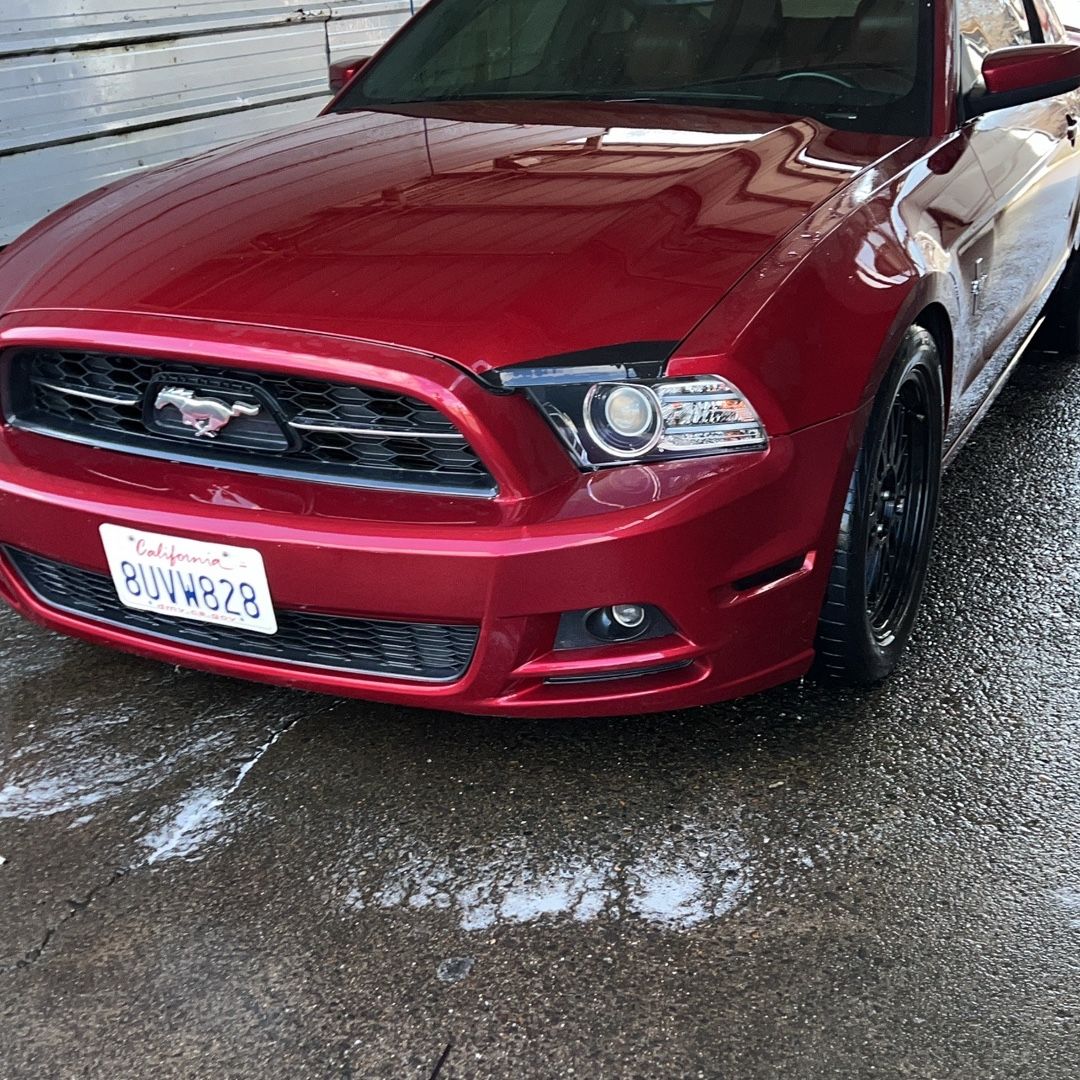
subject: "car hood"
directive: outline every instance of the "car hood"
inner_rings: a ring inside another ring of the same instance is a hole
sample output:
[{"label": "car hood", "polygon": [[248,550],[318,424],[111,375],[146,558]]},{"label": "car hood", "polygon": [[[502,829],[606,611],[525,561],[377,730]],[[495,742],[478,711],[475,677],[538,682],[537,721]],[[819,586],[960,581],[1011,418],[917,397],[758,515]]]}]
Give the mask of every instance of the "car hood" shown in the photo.
[{"label": "car hood", "polygon": [[46,220],[0,258],[0,310],[45,308],[113,310],[276,326],[390,343],[448,357],[478,373],[507,364],[630,343],[677,343],[747,271],[818,206],[904,139],[840,132],[806,119],[643,106],[487,104],[428,107],[424,114],[377,112],[330,114],[308,124],[138,176],[84,199]]}]

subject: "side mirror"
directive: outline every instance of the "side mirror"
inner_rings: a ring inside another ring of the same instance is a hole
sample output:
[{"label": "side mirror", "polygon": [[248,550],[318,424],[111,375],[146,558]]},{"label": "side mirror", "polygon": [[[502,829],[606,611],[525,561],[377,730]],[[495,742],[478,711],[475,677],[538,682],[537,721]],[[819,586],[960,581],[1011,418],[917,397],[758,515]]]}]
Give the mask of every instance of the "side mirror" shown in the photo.
[{"label": "side mirror", "polygon": [[1045,99],[1080,89],[1080,45],[1068,43],[1019,46],[993,51],[985,59],[983,65],[984,90],[972,92],[967,98],[967,115],[971,117],[998,110]]},{"label": "side mirror", "polygon": [[366,65],[372,57],[359,57],[336,62],[329,66],[329,86],[332,93],[339,93]]}]

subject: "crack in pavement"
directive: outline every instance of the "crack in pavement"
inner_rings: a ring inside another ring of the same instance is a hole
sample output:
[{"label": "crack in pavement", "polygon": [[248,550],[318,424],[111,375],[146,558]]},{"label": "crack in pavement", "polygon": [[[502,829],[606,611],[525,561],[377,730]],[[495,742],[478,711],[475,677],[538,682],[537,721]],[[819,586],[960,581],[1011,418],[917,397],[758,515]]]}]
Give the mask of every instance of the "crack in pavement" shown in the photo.
[{"label": "crack in pavement", "polygon": [[435,1065],[429,1080],[438,1080],[439,1075],[450,1054],[454,1044],[451,1039],[446,1045]]},{"label": "crack in pavement", "polygon": [[46,950],[56,934],[70,920],[82,911],[89,907],[99,894],[111,887],[119,880],[127,875],[134,867],[122,867],[115,870],[109,878],[89,891],[83,899],[68,898],[69,910],[55,925],[48,927],[39,943],[31,948],[19,960],[5,966],[2,970],[5,975],[27,967],[36,962]]},{"label": "crack in pavement", "polygon": [[165,844],[156,848],[143,858],[114,870],[108,878],[94,887],[81,899],[68,898],[69,910],[53,925],[48,927],[38,944],[27,950],[21,958],[0,968],[4,975],[32,966],[45,954],[56,935],[66,923],[90,906],[96,898],[123,878],[138,870],[147,868],[176,848],[184,837],[197,828],[200,822],[217,811],[218,807],[237,792],[247,777],[276,744],[299,724],[301,717],[297,716],[263,742],[249,759],[242,763],[232,784],[212,800],[204,805],[196,818],[185,822],[181,832],[173,834]]}]

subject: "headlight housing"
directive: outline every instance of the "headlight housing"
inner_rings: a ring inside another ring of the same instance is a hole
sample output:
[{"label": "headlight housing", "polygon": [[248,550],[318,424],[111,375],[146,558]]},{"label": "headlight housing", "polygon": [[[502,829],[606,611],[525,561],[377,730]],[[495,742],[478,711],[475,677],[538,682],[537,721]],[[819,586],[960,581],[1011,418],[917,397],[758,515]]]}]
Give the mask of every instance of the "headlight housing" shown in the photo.
[{"label": "headlight housing", "polygon": [[752,405],[730,381],[715,375],[665,379],[596,380],[572,369],[502,372],[504,387],[520,387],[530,396],[581,466],[602,466],[761,450],[768,446],[767,432]]}]

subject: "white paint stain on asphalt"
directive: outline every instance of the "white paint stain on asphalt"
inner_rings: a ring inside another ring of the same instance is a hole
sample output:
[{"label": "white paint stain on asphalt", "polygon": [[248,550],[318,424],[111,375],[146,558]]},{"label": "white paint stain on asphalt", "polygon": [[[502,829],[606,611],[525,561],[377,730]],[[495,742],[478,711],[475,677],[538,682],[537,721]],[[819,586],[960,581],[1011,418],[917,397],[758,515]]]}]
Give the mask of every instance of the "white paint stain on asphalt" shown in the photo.
[{"label": "white paint stain on asphalt", "polygon": [[191,858],[219,837],[228,821],[224,805],[240,788],[252,770],[277,742],[296,726],[299,719],[295,718],[260,745],[252,756],[240,766],[232,783],[226,786],[200,788],[190,792],[177,804],[160,814],[161,824],[142,837],[139,842],[148,852],[146,863],[151,864],[173,858]]},{"label": "white paint stain on asphalt", "polygon": [[692,856],[672,845],[659,844],[655,850],[622,863],[614,853],[587,858],[576,855],[539,857],[519,844],[498,845],[501,854],[484,859],[453,862],[437,856],[411,856],[380,872],[370,884],[362,874],[343,900],[346,911],[358,912],[368,908],[410,911],[429,909],[452,911],[463,931],[484,931],[501,924],[526,924],[559,917],[582,923],[602,918],[634,917],[670,929],[687,929],[735,910],[750,894],[752,880],[748,852],[735,834],[727,834],[695,846]]}]

